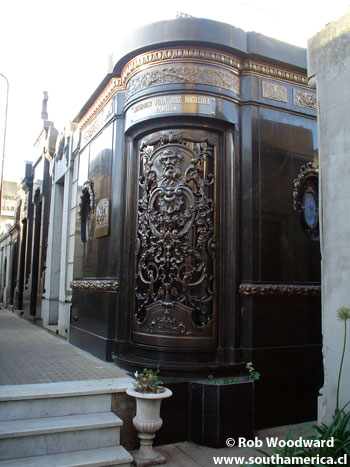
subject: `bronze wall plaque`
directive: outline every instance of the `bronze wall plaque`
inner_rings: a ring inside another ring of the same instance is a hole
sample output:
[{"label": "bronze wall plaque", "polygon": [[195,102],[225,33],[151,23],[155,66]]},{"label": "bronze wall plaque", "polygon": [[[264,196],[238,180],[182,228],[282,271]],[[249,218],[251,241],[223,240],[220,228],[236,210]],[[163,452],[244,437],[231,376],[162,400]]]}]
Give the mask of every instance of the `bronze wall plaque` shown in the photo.
[{"label": "bronze wall plaque", "polygon": [[298,106],[311,109],[316,111],[316,94],[314,93],[298,90],[300,89],[293,89],[293,103]]},{"label": "bronze wall plaque", "polygon": [[262,81],[262,97],[287,103],[287,89],[285,86],[267,81]]},{"label": "bronze wall plaque", "polygon": [[165,114],[201,114],[207,116],[214,116],[216,113],[217,99],[213,97],[199,94],[173,94],[171,95],[167,95],[145,99],[131,106],[126,113],[126,128],[138,121],[154,116],[164,115]]},{"label": "bronze wall plaque", "polygon": [[96,207],[95,224],[94,236],[97,238],[103,237],[109,235],[110,215],[110,199],[106,198],[102,198],[98,203]]}]

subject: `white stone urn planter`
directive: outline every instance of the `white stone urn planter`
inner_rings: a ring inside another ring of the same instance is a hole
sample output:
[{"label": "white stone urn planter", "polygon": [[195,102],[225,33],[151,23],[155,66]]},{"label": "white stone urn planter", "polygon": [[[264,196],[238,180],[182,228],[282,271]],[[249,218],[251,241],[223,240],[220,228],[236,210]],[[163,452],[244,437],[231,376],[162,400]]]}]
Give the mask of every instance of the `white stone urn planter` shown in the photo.
[{"label": "white stone urn planter", "polygon": [[160,409],[162,400],[172,396],[172,390],[160,386],[157,393],[145,393],[139,392],[131,388],[127,389],[126,393],[136,399],[136,415],[133,419],[133,423],[138,432],[138,436],[140,440],[140,447],[134,454],[133,452],[134,463],[137,467],[141,467],[162,464],[166,462],[165,457],[153,449],[153,440],[155,436],[155,432],[161,428],[163,422],[160,416]]}]

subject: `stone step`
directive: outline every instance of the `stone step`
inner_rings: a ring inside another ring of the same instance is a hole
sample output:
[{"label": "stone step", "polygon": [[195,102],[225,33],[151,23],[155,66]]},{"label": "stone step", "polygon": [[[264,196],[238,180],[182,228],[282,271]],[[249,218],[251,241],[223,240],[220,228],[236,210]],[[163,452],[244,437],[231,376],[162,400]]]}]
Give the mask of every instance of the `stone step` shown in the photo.
[{"label": "stone step", "polygon": [[108,413],[102,413],[56,417],[8,421],[0,422],[0,459],[7,459],[34,456],[87,449],[99,448],[119,445],[120,441],[120,428],[122,421],[114,414],[110,412]]},{"label": "stone step", "polygon": [[87,413],[94,413],[111,411],[111,393],[122,392],[130,385],[130,378],[83,381],[50,383],[25,385],[0,386],[0,421],[27,419],[55,416],[77,415]]},{"label": "stone step", "polygon": [[80,451],[66,452],[55,454],[5,460],[0,461],[0,467],[99,467],[108,466],[129,467],[133,459],[131,455],[121,446],[116,446],[112,447],[100,448]]},{"label": "stone step", "polygon": [[112,394],[97,394],[89,396],[88,395],[67,397],[59,397],[47,399],[16,400],[5,402],[0,402],[0,421],[7,421],[52,417],[98,413],[107,412],[111,412]]}]

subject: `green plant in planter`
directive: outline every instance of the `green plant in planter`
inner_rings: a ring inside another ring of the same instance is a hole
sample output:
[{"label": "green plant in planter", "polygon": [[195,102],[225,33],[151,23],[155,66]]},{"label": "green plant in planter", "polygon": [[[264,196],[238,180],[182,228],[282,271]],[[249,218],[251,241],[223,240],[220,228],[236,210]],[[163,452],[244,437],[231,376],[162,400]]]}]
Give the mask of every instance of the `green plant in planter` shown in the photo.
[{"label": "green plant in planter", "polygon": [[[233,378],[229,377],[219,379],[215,379],[213,375],[208,375],[208,379],[210,380],[210,384],[216,385],[231,384],[236,384],[240,382],[240,380],[236,378],[232,377]],[[249,373],[248,377],[249,381],[254,381],[259,379],[260,377],[260,373],[253,368],[253,366],[252,362],[248,362],[246,365],[246,369],[247,369]]]},{"label": "green plant in planter", "polygon": [[142,393],[155,393],[159,392],[160,386],[164,383],[158,378],[159,368],[155,371],[145,368],[141,373],[135,371],[135,377],[136,381],[133,382],[135,387],[135,391]]},{"label": "green plant in planter", "polygon": [[231,378],[215,379],[213,375],[209,375],[208,378],[210,380],[210,384],[216,385],[231,384],[235,384],[239,382],[239,380],[235,378]]}]

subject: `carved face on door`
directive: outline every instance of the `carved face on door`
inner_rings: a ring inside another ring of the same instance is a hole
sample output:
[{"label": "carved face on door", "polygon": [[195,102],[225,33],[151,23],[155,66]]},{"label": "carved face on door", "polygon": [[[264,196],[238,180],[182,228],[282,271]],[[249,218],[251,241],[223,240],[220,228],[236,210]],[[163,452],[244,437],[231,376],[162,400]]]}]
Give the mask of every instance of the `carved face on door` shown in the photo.
[{"label": "carved face on door", "polygon": [[133,339],[137,342],[184,346],[195,344],[198,338],[203,346],[203,337],[214,338],[214,255],[213,250],[215,214],[214,209],[214,194],[215,146],[217,142],[215,136],[205,132],[171,131],[149,136],[141,142],[139,155],[140,169],[136,269],[136,307],[133,328]]}]

